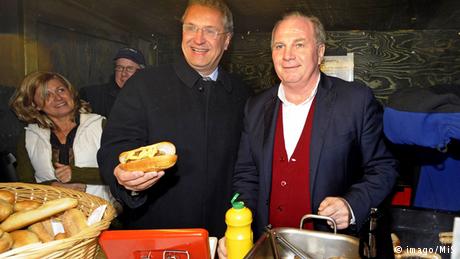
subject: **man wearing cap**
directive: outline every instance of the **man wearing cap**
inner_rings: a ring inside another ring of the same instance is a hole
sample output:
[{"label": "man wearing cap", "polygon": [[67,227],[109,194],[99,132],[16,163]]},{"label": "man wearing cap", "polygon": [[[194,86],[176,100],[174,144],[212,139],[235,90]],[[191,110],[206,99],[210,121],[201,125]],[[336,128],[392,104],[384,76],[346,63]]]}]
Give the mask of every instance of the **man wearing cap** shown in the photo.
[{"label": "man wearing cap", "polygon": [[80,90],[80,98],[90,103],[93,113],[95,113],[108,117],[115,100],[119,92],[126,82],[137,70],[145,68],[145,60],[143,55],[139,50],[128,47],[120,48],[114,58],[114,71],[115,71],[113,80],[105,84],[85,87]]}]

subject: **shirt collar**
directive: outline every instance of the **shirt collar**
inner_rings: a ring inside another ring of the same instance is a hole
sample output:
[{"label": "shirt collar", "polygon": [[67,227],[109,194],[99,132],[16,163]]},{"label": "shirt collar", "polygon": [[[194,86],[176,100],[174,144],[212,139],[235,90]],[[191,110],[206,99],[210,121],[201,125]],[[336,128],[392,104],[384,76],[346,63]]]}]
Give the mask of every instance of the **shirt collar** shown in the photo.
[{"label": "shirt collar", "polygon": [[[173,65],[176,74],[183,83],[188,87],[192,87],[202,78],[200,74],[195,70],[189,66],[185,59],[183,55],[176,56],[176,60]],[[228,93],[232,93],[232,82],[228,74],[223,69],[220,73],[217,67],[216,70],[210,75],[211,79],[215,79],[216,83],[223,86]]]},{"label": "shirt collar", "polygon": [[206,76],[200,73],[201,76],[203,77],[207,77],[211,78],[212,81],[216,81],[218,77],[218,67],[216,67],[214,71],[210,74]]},{"label": "shirt collar", "polygon": [[[282,101],[283,105],[291,106],[295,106],[296,105],[292,103],[287,100],[284,89],[284,86],[281,81],[279,88],[278,89],[278,98]],[[318,87],[320,79],[320,76],[319,76],[316,83],[311,95],[307,98],[301,103],[297,105],[304,105],[309,102],[313,99],[317,92]]]}]

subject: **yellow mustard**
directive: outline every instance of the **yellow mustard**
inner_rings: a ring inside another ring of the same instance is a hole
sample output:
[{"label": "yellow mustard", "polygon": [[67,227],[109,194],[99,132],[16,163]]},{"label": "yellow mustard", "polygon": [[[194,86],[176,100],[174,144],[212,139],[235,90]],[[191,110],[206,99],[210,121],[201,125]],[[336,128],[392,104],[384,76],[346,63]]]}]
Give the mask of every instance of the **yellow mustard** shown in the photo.
[{"label": "yellow mustard", "polygon": [[242,259],[249,252],[253,245],[253,234],[251,228],[252,219],[252,215],[251,210],[244,206],[244,202],[240,201],[236,201],[239,195],[237,192],[233,197],[231,202],[233,207],[226,212],[225,219],[227,226],[225,234],[226,240],[226,244],[228,259]]}]

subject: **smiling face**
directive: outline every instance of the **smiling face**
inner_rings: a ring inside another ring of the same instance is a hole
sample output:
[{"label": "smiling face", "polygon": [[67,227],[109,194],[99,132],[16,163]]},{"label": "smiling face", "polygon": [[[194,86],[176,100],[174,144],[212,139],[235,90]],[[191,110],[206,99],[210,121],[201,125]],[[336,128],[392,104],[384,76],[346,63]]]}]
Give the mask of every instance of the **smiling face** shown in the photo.
[{"label": "smiling face", "polygon": [[47,82],[45,92],[43,97],[42,89],[38,86],[35,90],[34,99],[34,103],[37,107],[37,109],[47,114],[50,119],[54,121],[58,119],[67,118],[67,117],[72,118],[75,106],[72,94],[71,93],[66,85],[58,79],[54,78]]},{"label": "smiling face", "polygon": [[305,18],[293,16],[287,18],[278,24],[273,34],[272,55],[275,71],[285,87],[304,87],[311,86],[316,83],[320,73],[319,66],[323,59],[325,48],[324,44],[317,44],[315,37],[315,30],[312,22]]},{"label": "smiling face", "polygon": [[118,58],[115,62],[115,81],[117,85],[121,88],[125,85],[126,81],[140,68],[139,64],[138,64],[131,60],[126,58]]},{"label": "smiling face", "polygon": [[[193,25],[199,28],[198,30],[194,32],[186,30],[183,30],[181,47],[185,58],[188,64],[199,73],[203,75],[209,75],[216,69],[221,58],[225,50],[227,50],[231,37],[231,33],[226,33],[224,27],[222,13],[215,9],[200,5],[192,5],[187,9],[182,24]],[[214,38],[203,33],[203,28],[209,28],[214,29],[220,33]]]}]

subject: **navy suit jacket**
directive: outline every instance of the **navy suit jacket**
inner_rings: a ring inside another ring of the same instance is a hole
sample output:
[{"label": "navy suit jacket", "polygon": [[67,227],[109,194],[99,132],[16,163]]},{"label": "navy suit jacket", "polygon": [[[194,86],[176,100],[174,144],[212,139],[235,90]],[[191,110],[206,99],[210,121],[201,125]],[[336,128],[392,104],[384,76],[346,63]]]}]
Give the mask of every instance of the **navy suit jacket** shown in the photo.
[{"label": "navy suit jacket", "polygon": [[[385,144],[382,130],[382,108],[373,95],[372,90],[364,86],[321,74],[316,100],[310,150],[310,184],[312,212],[316,215],[320,202],[328,196],[339,196],[345,198],[353,210],[358,230],[365,221],[371,208],[379,205],[392,190],[397,176],[397,162],[387,148]],[[241,194],[241,198],[254,213],[254,220],[253,225],[255,237],[259,236],[268,223],[271,186],[272,166],[272,159],[276,121],[280,102],[277,93],[279,86],[275,86],[248,100],[245,109],[244,128],[242,133],[233,181],[233,189]]]}]

